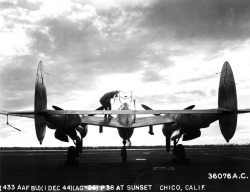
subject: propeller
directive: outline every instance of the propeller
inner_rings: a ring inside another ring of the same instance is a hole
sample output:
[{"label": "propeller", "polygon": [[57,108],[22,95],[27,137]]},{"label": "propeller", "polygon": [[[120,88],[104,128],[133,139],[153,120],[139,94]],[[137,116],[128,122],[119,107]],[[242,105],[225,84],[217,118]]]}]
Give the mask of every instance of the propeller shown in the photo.
[{"label": "propeller", "polygon": [[187,107],[183,110],[192,110],[195,106],[196,105],[192,105]]},{"label": "propeller", "polygon": [[[146,110],[153,110],[153,109],[143,104],[140,105]],[[153,114],[156,116],[160,116],[160,114]]]},{"label": "propeller", "polygon": [[63,109],[57,106],[53,106],[55,105],[51,106],[56,110],[63,110]]}]

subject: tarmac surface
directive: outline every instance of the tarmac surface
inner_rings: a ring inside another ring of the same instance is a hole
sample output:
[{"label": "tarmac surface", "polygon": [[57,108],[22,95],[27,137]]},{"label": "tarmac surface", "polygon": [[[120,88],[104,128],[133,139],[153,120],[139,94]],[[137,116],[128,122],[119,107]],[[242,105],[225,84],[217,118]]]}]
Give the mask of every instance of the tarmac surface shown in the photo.
[{"label": "tarmac surface", "polygon": [[128,149],[128,162],[122,162],[119,149],[84,149],[79,159],[79,165],[71,166],[63,165],[66,158],[66,150],[0,150],[0,191],[198,191],[215,192],[220,191],[233,192],[250,191],[250,146],[223,146],[219,147],[190,147],[186,148],[187,158],[190,158],[190,163],[172,162],[172,153],[166,153],[165,148],[149,149]]}]

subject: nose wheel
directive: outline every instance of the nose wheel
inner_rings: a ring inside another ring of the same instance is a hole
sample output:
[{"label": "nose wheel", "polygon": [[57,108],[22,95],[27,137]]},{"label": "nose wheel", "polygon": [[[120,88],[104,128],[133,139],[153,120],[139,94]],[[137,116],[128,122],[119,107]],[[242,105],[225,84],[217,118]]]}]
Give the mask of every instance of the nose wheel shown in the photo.
[{"label": "nose wheel", "polygon": [[123,162],[126,162],[127,160],[127,155],[126,146],[126,142],[127,141],[123,140],[123,145],[124,145],[121,149],[121,154]]}]

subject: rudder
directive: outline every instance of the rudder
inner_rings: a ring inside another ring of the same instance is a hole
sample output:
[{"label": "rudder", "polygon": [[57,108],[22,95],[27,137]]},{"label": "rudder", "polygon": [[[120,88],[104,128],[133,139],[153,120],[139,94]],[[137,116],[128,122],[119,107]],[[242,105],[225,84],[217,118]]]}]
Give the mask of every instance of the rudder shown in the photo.
[{"label": "rudder", "polygon": [[237,96],[235,82],[232,70],[230,64],[226,61],[223,66],[221,72],[219,87],[218,102],[218,107],[224,109],[230,110],[232,112],[224,112],[224,114],[220,117],[219,121],[221,132],[227,142],[232,138],[235,132],[237,124]]},{"label": "rudder", "polygon": [[40,61],[38,65],[36,77],[35,88],[34,108],[35,114],[35,122],[36,134],[38,139],[41,145],[44,138],[46,130],[46,121],[44,117],[38,114],[37,113],[45,109],[47,109],[47,102],[46,83],[46,79],[44,76],[44,70],[43,63]]}]

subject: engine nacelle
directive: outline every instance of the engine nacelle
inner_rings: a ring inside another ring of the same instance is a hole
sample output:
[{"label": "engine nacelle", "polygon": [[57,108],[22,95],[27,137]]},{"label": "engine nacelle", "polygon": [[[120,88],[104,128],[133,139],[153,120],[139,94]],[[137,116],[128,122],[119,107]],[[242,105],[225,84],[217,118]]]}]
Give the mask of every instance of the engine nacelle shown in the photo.
[{"label": "engine nacelle", "polygon": [[66,132],[66,131],[77,128],[81,123],[81,120],[79,115],[46,115],[45,117],[47,122],[48,122],[49,127],[53,129],[60,129]]},{"label": "engine nacelle", "polygon": [[176,130],[180,129],[181,128],[177,123],[173,123],[175,124],[168,126],[170,125],[164,125],[162,129],[162,131],[165,137],[171,137],[172,133]]},{"label": "engine nacelle", "polygon": [[219,119],[221,115],[222,114],[178,114],[178,115],[175,120],[181,127],[186,127],[190,129],[207,128],[213,122]]},{"label": "engine nacelle", "polygon": [[68,136],[66,134],[59,130],[56,130],[55,133],[55,138],[61,141],[65,142],[69,142]]},{"label": "engine nacelle", "polygon": [[181,140],[185,141],[192,140],[197,138],[201,136],[201,131],[199,130],[195,131],[189,133],[185,133],[183,136],[183,139]]}]

